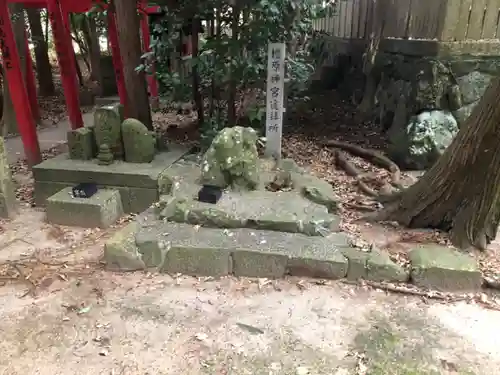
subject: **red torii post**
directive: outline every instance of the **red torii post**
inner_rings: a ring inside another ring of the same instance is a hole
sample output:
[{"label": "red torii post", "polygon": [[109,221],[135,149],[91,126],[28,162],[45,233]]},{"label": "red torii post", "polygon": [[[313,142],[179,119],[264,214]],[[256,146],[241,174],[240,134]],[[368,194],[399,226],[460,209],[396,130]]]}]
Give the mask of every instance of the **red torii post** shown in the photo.
[{"label": "red torii post", "polygon": [[75,129],[83,126],[83,120],[81,114],[79,102],[78,87],[76,80],[76,67],[72,59],[73,51],[71,39],[65,20],[70,12],[79,13],[87,11],[92,8],[92,0],[81,0],[77,1],[69,0],[0,0],[9,3],[22,3],[26,7],[47,8],[53,32],[56,50],[61,72],[61,78],[71,127]]},{"label": "red torii post", "polygon": [[[83,126],[83,122],[80,110],[78,92],[76,84],[76,67],[67,56],[72,53],[72,49],[70,37],[64,28],[63,13],[60,0],[0,0],[0,43],[5,71],[13,104],[17,119],[20,133],[28,163],[31,167],[41,161],[41,155],[36,130],[35,118],[38,114],[38,106],[36,102],[36,87],[34,81],[31,57],[27,56],[26,66],[29,70],[26,77],[26,85],[22,75],[19,56],[10,19],[8,3],[22,3],[27,7],[48,8],[61,71],[61,75],[71,127],[76,128]],[[67,5],[76,3],[70,0],[64,0]],[[72,7],[67,7],[64,12],[73,11]]]},{"label": "red torii post", "polygon": [[4,73],[7,79],[8,85],[18,124],[28,164],[32,166],[39,163],[41,159],[40,149],[36,132],[36,126],[31,107],[29,98],[20,67],[21,63],[17,49],[8,6],[6,0],[0,0],[0,48],[2,53]]},{"label": "red torii post", "polygon": [[[4,68],[8,82],[23,144],[29,165],[35,165],[41,161],[41,155],[36,130],[35,117],[38,113],[38,104],[36,98],[36,87],[33,74],[33,68],[31,56],[27,56],[26,67],[28,71],[25,84],[20,67],[20,60],[16,45],[8,8],[8,3],[23,3],[26,7],[48,8],[59,63],[61,71],[61,76],[70,124],[73,129],[84,126],[80,109],[77,80],[76,66],[72,58],[73,51],[69,27],[67,23],[69,13],[79,13],[86,12],[92,9],[94,5],[93,0],[80,0],[76,2],[72,0],[0,0],[0,48],[3,56]],[[123,74],[123,67],[119,48],[115,16],[112,8],[108,12],[109,37],[113,55],[117,85],[121,102],[127,112],[126,89]],[[141,24],[145,49],[149,50],[149,31],[147,19]],[[150,82],[150,91],[153,98],[157,97],[158,93],[157,81],[153,78]],[[146,8],[146,13],[152,13],[157,11],[158,7]]]}]

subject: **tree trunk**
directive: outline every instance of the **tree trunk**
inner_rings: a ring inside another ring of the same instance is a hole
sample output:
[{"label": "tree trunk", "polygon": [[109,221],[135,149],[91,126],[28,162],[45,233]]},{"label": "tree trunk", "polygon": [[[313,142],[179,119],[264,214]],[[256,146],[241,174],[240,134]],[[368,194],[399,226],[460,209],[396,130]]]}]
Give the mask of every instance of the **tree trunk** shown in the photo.
[{"label": "tree trunk", "polygon": [[495,78],[472,113],[451,144],[435,165],[416,183],[404,191],[395,195],[385,208],[376,215],[378,220],[396,221],[405,226],[416,228],[434,228],[449,231],[452,243],[459,248],[466,249],[473,246],[483,250],[495,238],[500,218],[500,107],[497,100],[500,95],[500,78]]},{"label": "tree trunk", "polygon": [[[235,68],[231,65],[230,77],[228,91],[228,120],[229,126],[233,126],[237,124],[236,107],[237,85],[235,73]],[[233,46],[237,44],[239,33],[239,23],[241,11],[237,0],[235,0],[232,6],[232,23],[231,27],[232,31],[232,35],[231,37],[233,44]],[[233,50],[233,54],[232,58],[238,59],[237,55],[239,51]]]},{"label": "tree trunk", "polygon": [[384,13],[387,9],[387,0],[375,0],[375,17],[374,24],[366,50],[363,56],[363,72],[366,79],[365,90],[362,100],[357,109],[362,114],[368,113],[373,106],[375,98],[375,95],[378,83],[378,78],[375,76],[374,71],[375,61],[378,53],[379,45],[384,33],[386,16]]},{"label": "tree trunk", "polygon": [[[12,25],[20,61],[21,70],[24,80],[26,75],[26,52],[24,37],[25,39],[25,30],[24,7],[21,3],[10,4],[9,7],[12,17]],[[3,136],[11,134],[18,134],[18,127],[16,115],[14,110],[10,93],[8,86],[6,75],[4,75],[3,90],[3,109],[2,120],[0,126],[0,136]]]},{"label": "tree trunk", "polygon": [[45,96],[51,96],[55,94],[55,88],[53,80],[52,69],[49,58],[48,52],[48,48],[43,32],[41,21],[40,11],[35,8],[28,8],[26,9],[31,32],[31,38],[34,45],[37,75],[40,95]]},{"label": "tree trunk", "polygon": [[[198,121],[198,125],[201,127],[204,123],[204,105],[202,96],[200,90],[200,79],[197,65],[193,63],[192,70],[193,94],[193,98],[197,108]],[[191,37],[192,41],[192,61],[196,61],[198,57],[199,51],[199,19],[196,17],[194,17],[192,23],[192,33]]]},{"label": "tree trunk", "polygon": [[102,88],[103,86],[101,68],[101,54],[99,40],[99,36],[97,32],[96,24],[94,19],[90,15],[87,19],[89,38],[89,50],[90,58],[91,72],[90,76],[92,81],[97,81],[98,85],[98,90],[97,95],[100,96],[102,95]]},{"label": "tree trunk", "polygon": [[127,90],[128,116],[138,119],[145,124],[148,129],[153,130],[150,106],[148,95],[146,76],[144,71],[137,72],[136,69],[141,63],[141,57],[142,53],[141,48],[140,31],[140,19],[137,13],[137,1],[115,1],[117,23],[119,43],[123,63],[124,71],[125,85]]},{"label": "tree trunk", "polygon": [[[0,136],[4,137],[10,134],[14,134],[18,133],[17,126],[17,120],[9,90],[8,83],[4,73],[3,77],[2,94],[2,118],[0,122]],[[3,73],[3,66],[2,71]]]},{"label": "tree trunk", "polygon": [[[85,65],[88,72],[92,71],[91,70],[90,63],[88,58],[89,54],[88,46],[82,38],[80,37],[79,28],[75,20],[76,15],[70,13],[71,35],[72,41],[76,42],[78,46],[80,52],[80,56]],[[75,51],[75,62],[77,65],[77,72],[79,76],[80,85],[83,85],[83,77],[80,66],[78,64],[78,57]]]}]

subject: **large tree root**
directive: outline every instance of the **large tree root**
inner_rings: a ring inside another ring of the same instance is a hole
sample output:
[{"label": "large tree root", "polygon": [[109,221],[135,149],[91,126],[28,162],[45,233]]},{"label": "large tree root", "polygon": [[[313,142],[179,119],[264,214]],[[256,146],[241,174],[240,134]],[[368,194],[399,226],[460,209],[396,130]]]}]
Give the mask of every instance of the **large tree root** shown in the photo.
[{"label": "large tree root", "polygon": [[496,231],[500,217],[500,213],[496,207],[485,214],[479,215],[480,211],[477,206],[477,202],[469,201],[464,198],[458,199],[452,187],[448,189],[433,185],[429,181],[421,180],[408,189],[389,198],[383,209],[375,213],[367,214],[363,217],[363,220],[375,222],[386,221],[393,221],[409,228],[432,228],[448,232],[451,242],[455,247],[466,250],[474,247],[480,250],[485,250],[490,243],[495,239]]},{"label": "large tree root", "polygon": [[344,153],[339,150],[343,150],[362,158],[390,172],[391,176],[391,180],[390,184],[396,188],[400,189],[404,188],[400,182],[401,174],[398,166],[388,158],[376,151],[364,149],[363,147],[339,141],[332,140],[324,143],[325,146],[335,148],[335,153],[336,163],[338,167],[345,171],[347,175],[355,178],[357,184],[362,192],[367,195],[383,202],[392,199],[391,186],[383,186],[378,192],[368,186],[364,181],[377,179],[372,173],[361,173],[348,159]]},{"label": "large tree root", "polygon": [[348,160],[345,154],[339,150],[335,150],[335,157],[337,166],[344,170],[346,173],[348,175],[355,178],[357,184],[362,192],[371,197],[377,198],[379,194],[374,190],[369,187],[363,180],[363,176],[359,170],[351,163]]}]

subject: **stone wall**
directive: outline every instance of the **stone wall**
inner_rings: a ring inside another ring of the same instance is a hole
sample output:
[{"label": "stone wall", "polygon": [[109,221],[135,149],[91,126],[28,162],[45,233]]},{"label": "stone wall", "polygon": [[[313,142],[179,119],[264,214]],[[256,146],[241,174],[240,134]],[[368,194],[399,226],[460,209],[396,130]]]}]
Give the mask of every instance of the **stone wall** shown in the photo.
[{"label": "stone wall", "polygon": [[500,51],[498,56],[474,56],[461,54],[440,56],[427,56],[409,55],[391,51],[383,52],[378,56],[376,68],[379,82],[375,100],[381,122],[386,126],[392,126],[395,112],[401,98],[405,101],[406,111],[409,117],[424,110],[444,110],[452,112],[458,123],[462,125],[484,92],[493,76],[500,74]]},{"label": "stone wall", "polygon": [[[388,133],[390,141],[388,155],[404,168],[419,169],[429,168],[449,144],[482,96],[493,77],[500,74],[500,45],[499,41],[463,42],[446,43],[433,41],[387,39],[381,42],[372,77],[376,83],[376,89],[372,107],[368,115],[378,121]],[[332,89],[340,85],[351,85],[351,90],[341,90],[350,96],[358,94],[365,81],[352,77],[359,77],[362,64],[352,62],[362,61],[364,45],[358,41],[350,41],[359,48],[338,47],[340,43],[332,39],[331,43],[325,45],[328,49],[328,57],[321,71],[335,78],[335,85],[330,85]],[[349,53],[348,70],[337,62],[346,60]],[[324,75],[320,79],[326,84],[331,81]],[[353,98],[359,103],[359,97]]]},{"label": "stone wall", "polygon": [[362,72],[363,60],[363,54],[365,50],[365,40],[350,40],[332,37],[327,38],[316,53],[322,57],[313,79],[313,87],[323,89],[335,89],[340,91],[347,97],[355,96],[359,97],[363,91],[364,85],[364,77]]}]

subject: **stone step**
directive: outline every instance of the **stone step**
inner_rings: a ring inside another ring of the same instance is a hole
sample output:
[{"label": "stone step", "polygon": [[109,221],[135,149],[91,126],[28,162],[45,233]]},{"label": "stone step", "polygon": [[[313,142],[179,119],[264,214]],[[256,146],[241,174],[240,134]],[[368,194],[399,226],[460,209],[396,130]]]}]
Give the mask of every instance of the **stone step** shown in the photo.
[{"label": "stone step", "polygon": [[50,223],[59,225],[83,227],[86,228],[96,228],[94,227],[106,228],[115,223],[123,214],[123,208],[119,191],[114,189],[99,189],[91,198],[81,198],[73,197],[72,192],[72,187],[68,187],[61,190],[47,199],[46,216],[46,220]]},{"label": "stone step", "polygon": [[402,282],[408,280],[408,273],[401,267],[393,262],[386,253],[378,251],[366,252],[351,246],[350,238],[345,233],[333,233],[326,237],[312,237],[301,234],[240,228],[236,229],[222,229],[208,228],[155,220],[154,208],[151,208],[138,216],[136,220],[117,233],[105,244],[105,259],[108,269],[128,271],[146,269],[154,269],[173,274],[179,273],[196,276],[212,276],[217,277],[227,275],[276,278],[288,275],[315,277],[334,279],[345,277],[352,280],[363,279],[377,281]]},{"label": "stone step", "polygon": [[311,237],[300,234],[246,229],[222,229],[206,228],[169,222],[157,223],[153,225],[140,227],[135,236],[136,244],[143,261],[147,267],[158,267],[164,272],[192,275],[221,276],[232,274],[239,276],[279,278],[287,274],[336,279],[344,277],[347,272],[347,259],[343,256],[341,249],[350,247],[348,236],[338,233],[327,238],[321,237]]},{"label": "stone step", "polygon": [[442,291],[474,291],[480,289],[483,280],[481,271],[478,266],[477,260],[472,256],[447,247],[436,245],[426,245],[412,249],[409,254],[411,263],[411,276],[413,283],[420,287],[436,289]]},{"label": "stone step", "polygon": [[311,236],[321,236],[327,233],[339,231],[340,217],[329,213],[327,207],[310,201],[297,192],[285,192],[253,191],[244,193],[232,192],[225,192],[217,204],[210,204],[188,199],[171,199],[167,197],[162,197],[161,201],[164,207],[160,212],[159,218],[165,220],[217,228],[245,228],[307,234]]}]

